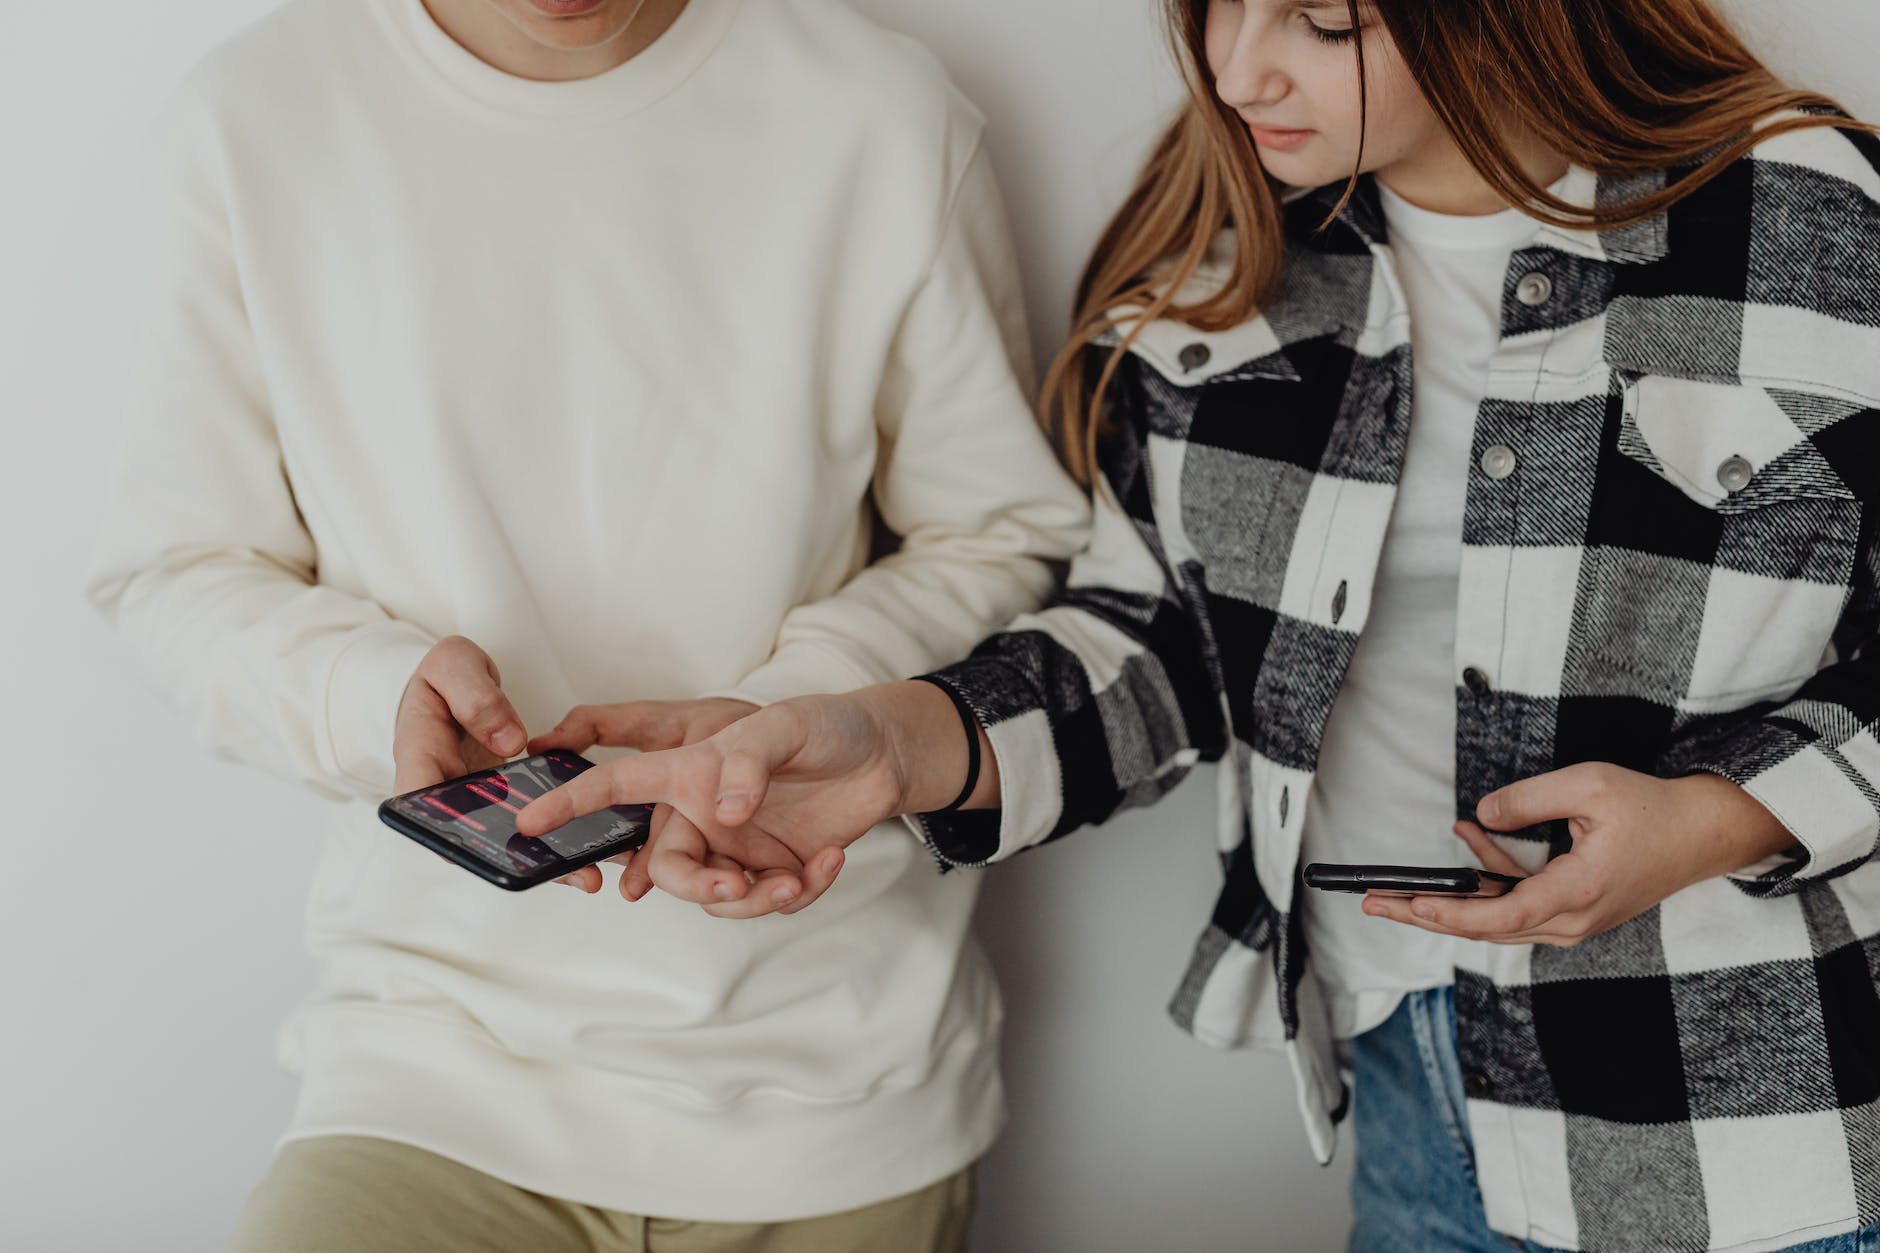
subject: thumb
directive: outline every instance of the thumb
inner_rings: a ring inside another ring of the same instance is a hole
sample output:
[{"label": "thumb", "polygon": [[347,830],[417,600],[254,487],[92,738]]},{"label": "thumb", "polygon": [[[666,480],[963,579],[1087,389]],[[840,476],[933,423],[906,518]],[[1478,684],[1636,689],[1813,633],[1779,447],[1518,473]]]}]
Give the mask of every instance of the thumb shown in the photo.
[{"label": "thumb", "polygon": [[560,750],[579,753],[594,745],[599,738],[585,707],[573,708],[550,730],[533,738],[528,745],[528,751],[533,754],[554,750]]},{"label": "thumb", "polygon": [[1484,796],[1478,804],[1476,814],[1481,826],[1493,831],[1514,831],[1549,821],[1583,816],[1587,810],[1590,778],[1579,765],[1538,775],[1503,787]]},{"label": "thumb", "polygon": [[716,795],[716,818],[723,826],[737,826],[749,821],[762,804],[774,773],[802,750],[804,734],[800,720],[787,716],[776,706],[734,724],[719,735],[727,737]]},{"label": "thumb", "polygon": [[611,747],[628,747],[646,751],[677,747],[680,742],[660,702],[641,701],[604,705],[582,705],[571,709],[558,725],[536,742],[542,748],[561,748],[579,752],[597,743]]},{"label": "thumb", "polygon": [[749,884],[742,872],[718,868],[704,835],[681,813],[675,810],[669,818],[657,848],[649,847],[646,870],[652,883],[670,895],[696,904],[711,904],[740,899],[748,894]]}]

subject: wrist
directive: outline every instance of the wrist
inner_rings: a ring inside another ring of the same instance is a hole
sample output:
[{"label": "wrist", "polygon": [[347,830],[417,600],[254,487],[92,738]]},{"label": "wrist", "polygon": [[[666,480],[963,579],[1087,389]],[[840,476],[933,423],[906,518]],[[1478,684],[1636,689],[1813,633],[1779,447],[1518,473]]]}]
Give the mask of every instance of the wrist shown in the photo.
[{"label": "wrist", "polygon": [[1738,873],[1796,845],[1794,835],[1765,807],[1736,783],[1705,771],[1669,781],[1680,803],[1678,812],[1691,814],[1693,821],[1679,824],[1694,835],[1698,842],[1697,854],[1702,870],[1700,880]]},{"label": "wrist", "polygon": [[[928,681],[912,680],[867,688],[861,694],[876,721],[899,786],[897,813],[926,813],[942,809],[956,801],[969,772],[971,751],[959,713],[946,691]],[[975,724],[972,732],[983,740],[983,734]],[[983,771],[988,752],[981,757]]]}]

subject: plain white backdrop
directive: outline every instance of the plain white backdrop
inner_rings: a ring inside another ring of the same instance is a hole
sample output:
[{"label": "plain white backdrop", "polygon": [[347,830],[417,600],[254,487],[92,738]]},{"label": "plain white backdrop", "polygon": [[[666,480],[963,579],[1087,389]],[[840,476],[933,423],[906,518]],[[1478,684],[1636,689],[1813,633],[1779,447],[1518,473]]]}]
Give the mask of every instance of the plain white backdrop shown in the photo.
[{"label": "plain white backdrop", "polygon": [[[273,1066],[273,1028],[313,977],[297,937],[320,800],[250,769],[214,763],[138,683],[120,647],[81,601],[81,574],[122,402],[121,360],[144,263],[143,141],[152,109],[195,58],[275,0],[4,0],[0,25],[0,525],[6,544],[0,618],[0,748],[8,765],[0,888],[0,1248],[40,1253],[161,1252],[218,1248],[288,1113],[293,1083]],[[1006,986],[1012,1127],[982,1168],[979,1253],[1305,1251],[1342,1245],[1349,1152],[1329,1171],[1310,1163],[1283,1060],[1263,1054],[1217,1054],[1180,1036],[1162,1012],[1216,887],[1208,836],[1211,780],[1199,777],[1162,805],[993,871],[979,924]],[[991,146],[1011,203],[1040,347],[1058,342],[1077,268],[1178,91],[1147,0],[854,0],[860,8],[931,43],[991,119]],[[1780,70],[1880,119],[1880,6],[1872,0],[1734,0],[1728,6]]]}]

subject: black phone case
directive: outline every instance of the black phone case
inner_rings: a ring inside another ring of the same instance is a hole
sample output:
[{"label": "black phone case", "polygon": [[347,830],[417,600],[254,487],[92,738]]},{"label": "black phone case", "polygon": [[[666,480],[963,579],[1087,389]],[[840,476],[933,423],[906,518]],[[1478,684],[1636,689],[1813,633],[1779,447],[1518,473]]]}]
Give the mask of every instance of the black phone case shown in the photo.
[{"label": "black phone case", "polygon": [[[520,891],[554,880],[581,868],[645,845],[649,832],[643,828],[613,843],[597,847],[576,858],[566,858],[526,875],[516,875],[484,861],[409,818],[395,807],[398,802],[431,790],[427,787],[387,799],[378,806],[378,814],[382,822],[437,854],[500,888],[511,891]],[[582,762],[587,769],[594,765],[578,754],[552,749],[558,754]],[[468,778],[495,773],[491,771],[478,771],[462,777]]]},{"label": "black phone case", "polygon": [[1377,865],[1337,865],[1314,863],[1305,867],[1304,880],[1307,886],[1318,890],[1353,893],[1364,893],[1372,891],[1418,894],[1474,896],[1481,893],[1484,881],[1503,884],[1510,889],[1521,880],[1515,877],[1467,867],[1448,868]]}]

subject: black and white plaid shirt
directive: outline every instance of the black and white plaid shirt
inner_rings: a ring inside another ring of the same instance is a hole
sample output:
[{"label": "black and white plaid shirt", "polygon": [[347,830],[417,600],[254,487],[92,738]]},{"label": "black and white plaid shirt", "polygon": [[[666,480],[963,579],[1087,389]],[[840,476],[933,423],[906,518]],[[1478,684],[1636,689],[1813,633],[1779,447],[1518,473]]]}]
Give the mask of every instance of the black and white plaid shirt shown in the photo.
[{"label": "black and white plaid shirt", "polygon": [[[1880,143],[1830,129],[1773,138],[1660,219],[1612,232],[1543,229],[1505,276],[1501,339],[1476,421],[1464,527],[1455,660],[1457,815],[1495,788],[1577,762],[1603,761],[1666,777],[1709,770],[1737,782],[1788,825],[1801,852],[1688,890],[1579,948],[1480,945],[1456,975],[1460,1050],[1486,1216],[1495,1230],[1570,1250],[1749,1250],[1783,1246],[1880,1220],[1880,647]],[[1282,1041],[1294,1057],[1315,1152],[1327,1160],[1346,1101],[1325,1003],[1302,939],[1299,840],[1325,724],[1366,619],[1406,446],[1413,382],[1408,316],[1375,190],[1368,182],[1331,229],[1315,234],[1339,187],[1292,201],[1285,289],[1261,318],[1218,335],[1163,321],[1146,327],[1119,374],[1095,535],[1060,598],[941,673],[986,722],[1005,786],[1002,812],[925,817],[924,834],[946,864],[980,865],[1157,799],[1198,762],[1221,760],[1219,848],[1226,884],[1172,1010],[1184,1027],[1216,1046]],[[1630,200],[1664,176],[1617,181],[1574,170],[1566,196],[1582,206]],[[1532,867],[1565,844],[1559,829],[1512,836],[1510,850]]]}]

